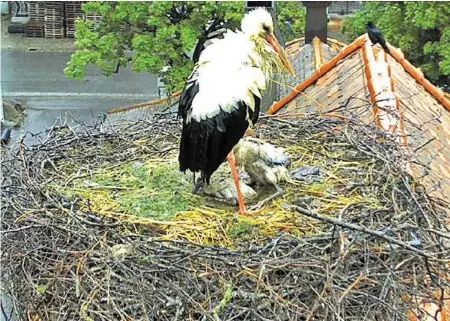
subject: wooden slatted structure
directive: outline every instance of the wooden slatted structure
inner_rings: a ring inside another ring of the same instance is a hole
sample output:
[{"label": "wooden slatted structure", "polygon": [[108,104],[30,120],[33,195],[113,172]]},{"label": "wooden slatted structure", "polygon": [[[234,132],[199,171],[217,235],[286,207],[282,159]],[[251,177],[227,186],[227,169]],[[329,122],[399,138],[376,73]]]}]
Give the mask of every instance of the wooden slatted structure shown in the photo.
[{"label": "wooden slatted structure", "polygon": [[99,24],[101,19],[101,15],[91,13],[87,13],[85,19],[86,21],[90,21],[93,22],[93,27],[92,25],[89,29],[93,30],[97,28]]},{"label": "wooden slatted structure", "polygon": [[44,29],[46,38],[64,38],[64,2],[60,1],[55,1],[51,2],[45,2],[45,16]]},{"label": "wooden slatted structure", "polygon": [[43,38],[45,34],[44,29],[44,24],[43,22],[35,21],[29,21],[25,26],[25,35],[26,37],[30,37]]},{"label": "wooden slatted structure", "polygon": [[45,21],[45,4],[44,2],[32,1],[33,2],[29,2],[29,11],[30,21],[35,22],[40,22],[44,23]]},{"label": "wooden slatted structure", "polygon": [[[326,44],[312,46],[308,44],[299,46],[298,42],[288,43],[287,50],[290,59],[295,59],[292,63],[298,76],[297,83],[288,81],[289,92],[271,107],[267,114],[277,114],[295,115],[317,113],[330,113],[338,109],[341,116],[352,118],[358,118],[367,123],[376,123],[393,134],[401,146],[405,147],[405,155],[409,155],[410,173],[430,190],[431,195],[446,201],[450,196],[450,171],[448,167],[450,161],[450,97],[426,80],[422,72],[406,60],[400,50],[389,45],[391,54],[387,55],[377,46],[371,47],[366,33],[342,49],[331,61],[326,58]],[[314,69],[314,56],[319,56],[326,63]],[[295,65],[295,60],[309,62]],[[426,164],[426,166],[417,166],[413,164]],[[307,75],[306,80],[302,75]]]},{"label": "wooden slatted structure", "polygon": [[74,38],[75,36],[75,21],[78,19],[83,19],[84,15],[82,9],[82,2],[80,1],[71,1],[69,2],[65,2],[65,11],[66,33],[66,37],[70,38]]}]

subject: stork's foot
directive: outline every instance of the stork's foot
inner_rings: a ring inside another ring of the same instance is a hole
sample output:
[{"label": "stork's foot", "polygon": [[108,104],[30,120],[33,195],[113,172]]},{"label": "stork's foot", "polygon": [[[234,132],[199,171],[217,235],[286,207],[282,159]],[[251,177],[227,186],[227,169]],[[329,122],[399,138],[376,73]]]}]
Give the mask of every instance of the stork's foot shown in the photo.
[{"label": "stork's foot", "polygon": [[[238,205],[238,194],[233,178],[226,178],[224,179],[212,180],[211,184],[204,184],[203,189],[204,193],[210,196],[219,201],[232,205]],[[240,186],[243,196],[246,201],[251,200],[256,196],[256,192],[249,186],[242,181],[240,181]]]},{"label": "stork's foot", "polygon": [[192,191],[193,194],[200,194],[200,192],[203,188],[205,183],[203,181],[200,177],[195,183]]},{"label": "stork's foot", "polygon": [[248,210],[244,208],[244,209],[240,210],[242,209],[239,210],[239,214],[245,216],[250,216],[248,217],[255,216],[259,215],[262,211],[264,209],[252,210]]},{"label": "stork's foot", "polygon": [[239,202],[239,214],[245,216],[255,216],[261,213],[262,209],[254,210],[247,210],[246,206],[245,206],[244,202]]}]

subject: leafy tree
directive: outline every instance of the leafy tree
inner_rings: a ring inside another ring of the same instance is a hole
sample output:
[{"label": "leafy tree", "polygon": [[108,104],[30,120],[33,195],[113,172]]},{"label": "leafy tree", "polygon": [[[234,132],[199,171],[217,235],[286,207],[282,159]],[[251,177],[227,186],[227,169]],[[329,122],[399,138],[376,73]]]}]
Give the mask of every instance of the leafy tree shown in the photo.
[{"label": "leafy tree", "polygon": [[[107,76],[118,71],[119,67],[125,67],[130,63],[135,72],[147,72],[159,75],[168,86],[168,91],[180,90],[193,67],[193,62],[189,54],[195,49],[194,58],[198,58],[199,48],[216,32],[224,28],[229,28],[233,29],[239,26],[245,10],[245,3],[228,1],[219,2],[205,1],[193,1],[187,2],[177,1],[127,2],[88,2],[82,6],[85,13],[101,15],[102,19],[97,26],[93,22],[80,20],[76,24],[76,46],[77,50],[72,56],[64,73],[70,77],[81,79],[86,76],[86,65],[96,65]],[[282,31],[286,31],[289,40],[304,29],[304,10],[294,3],[287,2],[280,5],[279,10]],[[292,22],[292,33],[288,35],[287,21]],[[200,44],[196,48],[197,40]]]},{"label": "leafy tree", "polygon": [[306,8],[301,6],[299,1],[278,1],[277,4],[277,18],[279,25],[281,31],[285,40],[286,41],[290,41],[301,37],[304,33],[305,29],[306,13]]},{"label": "leafy tree", "polygon": [[370,21],[374,22],[382,31],[387,41],[403,50],[410,61],[422,68],[427,77],[441,84],[450,85],[450,6],[447,2],[421,1],[408,2],[369,2],[365,4],[365,9],[345,19],[342,31],[346,36],[350,40],[366,32],[366,24]]}]

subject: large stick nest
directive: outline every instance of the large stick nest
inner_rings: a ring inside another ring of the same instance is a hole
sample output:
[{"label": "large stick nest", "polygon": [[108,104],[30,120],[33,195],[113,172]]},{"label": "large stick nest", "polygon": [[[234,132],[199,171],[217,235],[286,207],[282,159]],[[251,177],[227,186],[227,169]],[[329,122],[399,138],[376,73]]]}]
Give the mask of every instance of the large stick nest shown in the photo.
[{"label": "large stick nest", "polygon": [[[426,298],[442,309],[448,285],[448,232],[444,224],[446,218],[442,203],[432,197],[405,172],[402,151],[391,137],[374,126],[357,121],[326,117],[284,118],[264,117],[256,129],[257,136],[286,148],[293,157],[292,166],[315,165],[324,170],[324,181],[292,182],[284,185],[285,195],[267,206],[260,216],[253,218],[238,217],[235,209],[190,194],[191,182],[175,185],[176,190],[168,194],[163,190],[165,182],[173,189],[178,176],[163,166],[175,166],[180,129],[179,122],[170,115],[161,115],[149,120],[111,126],[106,122],[74,129],[64,124],[49,128],[40,143],[30,147],[24,145],[4,155],[2,163],[2,259],[3,291],[8,293],[20,318],[37,320],[400,320],[407,318],[408,313],[425,313],[419,309],[422,298]],[[170,179],[157,180],[159,166]]]}]

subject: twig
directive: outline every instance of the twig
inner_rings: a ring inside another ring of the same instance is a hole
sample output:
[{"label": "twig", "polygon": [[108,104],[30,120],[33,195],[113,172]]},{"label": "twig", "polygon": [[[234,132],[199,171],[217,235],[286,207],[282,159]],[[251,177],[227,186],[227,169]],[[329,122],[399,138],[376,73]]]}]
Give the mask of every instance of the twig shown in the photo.
[{"label": "twig", "polygon": [[20,228],[7,230],[0,231],[0,234],[4,234],[13,233],[29,229],[33,228],[46,227],[43,225],[28,225]]},{"label": "twig", "polygon": [[[189,214],[167,222],[136,217],[131,211],[104,210],[104,198],[98,202],[83,193],[72,195],[64,194],[64,186],[84,186],[81,176],[96,181],[98,170],[109,174],[136,161],[144,162],[151,158],[167,161],[178,147],[180,127],[175,115],[154,115],[151,119],[119,123],[104,122],[93,126],[81,125],[72,131],[67,125],[52,127],[44,132],[45,141],[28,148],[23,144],[19,154],[6,154],[1,163],[3,173],[1,231],[26,231],[2,235],[2,286],[18,313],[27,310],[30,318],[71,320],[89,318],[101,321],[130,318],[144,320],[212,320],[215,312],[223,321],[248,320],[318,320],[375,319],[381,321],[400,320],[414,302],[397,300],[406,294],[408,298],[430,298],[436,288],[435,281],[445,287],[450,279],[445,263],[449,252],[440,246],[448,232],[443,225],[442,205],[424,189],[413,189],[408,176],[398,165],[401,157],[394,140],[373,125],[361,122],[350,110],[359,107],[342,104],[327,114],[345,111],[352,119],[324,118],[317,114],[294,118],[263,117],[255,128],[256,135],[292,150],[293,166],[321,165],[328,172],[325,192],[316,189],[314,184],[306,190],[300,190],[301,183],[283,185],[286,191],[281,201],[271,202],[263,222],[256,218],[241,219],[230,213],[223,215],[213,209],[197,211],[220,217],[217,222],[199,216],[199,221],[189,222]],[[326,220],[322,225],[288,207],[297,194],[326,218],[331,216],[340,223],[352,222],[344,226],[332,223],[340,236],[337,244]],[[412,231],[420,241],[421,250],[434,259],[420,260],[420,255],[393,244],[392,237],[408,243]],[[231,249],[215,242],[236,227],[245,229],[234,239],[229,238]],[[382,236],[371,236],[362,226],[392,227]],[[288,224],[300,232],[282,232]],[[104,190],[115,200],[118,190]],[[273,224],[276,228],[272,234],[266,233],[266,227]],[[223,301],[227,284],[234,286]],[[423,224],[421,208],[431,226]],[[402,256],[388,247],[390,243],[401,251]],[[47,164],[42,168],[43,160],[51,160],[53,168]],[[115,179],[108,186],[123,184]],[[357,285],[364,279],[364,286]]]},{"label": "twig", "polygon": [[361,280],[365,279],[365,276],[362,274],[360,274],[360,276],[346,289],[338,300],[338,303],[341,303],[346,296],[348,295],[351,290],[357,286],[358,286],[361,281]]},{"label": "twig", "polygon": [[320,220],[331,224],[336,225],[369,234],[380,238],[416,253],[422,256],[427,258],[431,257],[430,255],[397,239],[387,236],[381,232],[369,229],[367,227],[358,225],[351,223],[345,222],[331,217],[327,217],[307,210],[295,205],[289,206],[296,211],[306,216]]},{"label": "twig", "polygon": [[444,238],[449,239],[450,239],[450,234],[448,233],[443,232],[435,229],[427,228],[426,231],[428,231],[432,233],[436,234]]}]

